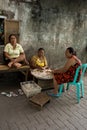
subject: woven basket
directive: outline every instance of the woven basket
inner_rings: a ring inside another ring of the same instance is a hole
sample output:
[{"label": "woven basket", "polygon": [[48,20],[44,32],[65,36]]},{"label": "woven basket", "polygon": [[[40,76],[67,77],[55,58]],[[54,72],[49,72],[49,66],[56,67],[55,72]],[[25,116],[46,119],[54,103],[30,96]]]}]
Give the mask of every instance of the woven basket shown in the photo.
[{"label": "woven basket", "polygon": [[42,88],[33,81],[28,81],[24,82],[21,82],[20,84],[22,89],[24,93],[27,97],[28,99],[28,97],[32,97],[32,96],[37,94],[40,93]]}]

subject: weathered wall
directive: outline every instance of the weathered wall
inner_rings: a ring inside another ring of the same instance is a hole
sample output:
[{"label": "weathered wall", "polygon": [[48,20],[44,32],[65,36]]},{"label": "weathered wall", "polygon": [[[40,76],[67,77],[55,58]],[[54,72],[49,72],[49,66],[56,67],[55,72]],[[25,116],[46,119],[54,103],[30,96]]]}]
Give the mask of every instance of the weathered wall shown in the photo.
[{"label": "weathered wall", "polygon": [[39,14],[38,12],[35,18],[32,13],[32,5],[27,3],[21,3],[18,5],[14,2],[10,2],[9,4],[9,0],[1,0],[0,3],[0,9],[7,10],[5,11],[10,11],[14,13],[14,19],[19,20],[20,20],[20,42],[23,46],[27,55],[28,58],[30,58],[36,51],[39,47],[44,47],[44,48],[46,51],[46,55],[50,66],[55,67],[58,65],[60,65],[59,66],[65,62],[65,59],[64,52],[67,47],[71,46],[75,48],[77,52],[78,57],[82,60],[83,63],[87,61],[86,59],[87,55],[86,49],[85,49],[87,45],[87,1],[85,0],[40,0],[41,2],[41,6],[39,10]]}]

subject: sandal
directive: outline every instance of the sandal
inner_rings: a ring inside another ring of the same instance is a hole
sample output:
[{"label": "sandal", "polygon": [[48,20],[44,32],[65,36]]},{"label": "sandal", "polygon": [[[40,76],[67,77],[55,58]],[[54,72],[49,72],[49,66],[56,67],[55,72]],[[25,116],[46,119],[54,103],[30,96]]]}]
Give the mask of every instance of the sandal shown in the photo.
[{"label": "sandal", "polygon": [[55,94],[53,93],[49,93],[47,92],[48,95],[54,97],[60,97],[62,95],[59,93]]}]

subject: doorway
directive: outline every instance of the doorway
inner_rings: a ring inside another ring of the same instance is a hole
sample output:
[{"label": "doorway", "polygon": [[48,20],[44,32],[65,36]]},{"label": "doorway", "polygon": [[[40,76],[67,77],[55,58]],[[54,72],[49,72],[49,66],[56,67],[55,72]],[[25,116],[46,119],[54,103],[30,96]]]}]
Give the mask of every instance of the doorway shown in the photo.
[{"label": "doorway", "polygon": [[0,18],[0,45],[4,45],[4,18]]}]

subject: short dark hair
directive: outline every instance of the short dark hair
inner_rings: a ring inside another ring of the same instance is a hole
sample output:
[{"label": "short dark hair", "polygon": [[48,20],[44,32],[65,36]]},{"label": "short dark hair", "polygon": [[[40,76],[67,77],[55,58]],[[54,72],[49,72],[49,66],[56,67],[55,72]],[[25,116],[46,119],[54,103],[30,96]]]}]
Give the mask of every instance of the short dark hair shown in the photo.
[{"label": "short dark hair", "polygon": [[40,48],[39,47],[38,52],[42,50],[44,51],[44,48]]},{"label": "short dark hair", "polygon": [[69,47],[67,48],[72,55],[76,55],[76,51],[71,47]]},{"label": "short dark hair", "polygon": [[11,36],[15,36],[16,38],[16,35],[14,34],[10,34],[8,40],[9,38],[9,43],[11,40]]}]

